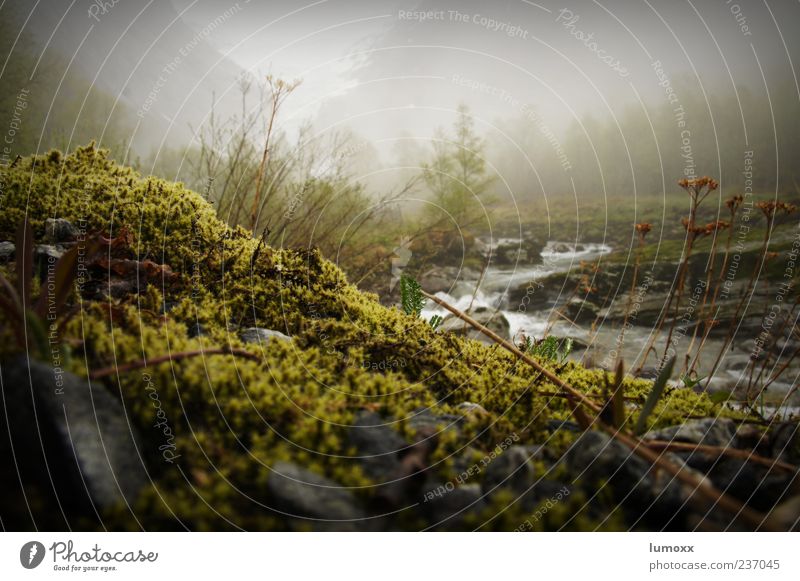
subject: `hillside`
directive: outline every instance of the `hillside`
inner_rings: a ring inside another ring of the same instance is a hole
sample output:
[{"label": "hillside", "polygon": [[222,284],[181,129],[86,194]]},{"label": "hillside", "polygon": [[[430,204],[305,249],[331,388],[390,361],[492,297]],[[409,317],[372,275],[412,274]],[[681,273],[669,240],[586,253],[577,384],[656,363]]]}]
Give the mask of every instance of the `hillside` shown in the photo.
[{"label": "hillside", "polygon": [[[35,288],[51,289],[54,259],[77,246],[75,286],[47,329],[64,328],[39,350],[26,331],[21,346],[9,310],[2,310],[2,365],[5,413],[15,442],[2,441],[3,521],[6,528],[215,529],[281,530],[556,529],[705,528],[753,528],[722,510],[698,510],[690,486],[653,467],[595,427],[583,433],[559,387],[503,349],[434,330],[426,321],[380,305],[377,296],[361,292],[314,249],[276,249],[263,244],[244,229],[225,226],[202,196],[176,184],[140,175],[111,161],[105,152],[88,145],[66,156],[57,152],[21,159],[2,170],[0,229],[6,276],[12,282],[24,249],[13,242],[26,218],[34,238]],[[798,461],[797,430],[763,429],[691,389],[669,388],[647,420],[651,438],[735,448],[786,462]],[[735,457],[697,454],[666,455],[758,511],[778,510],[795,475]],[[52,402],[63,402],[70,433],[100,429],[101,446],[74,450],[79,478],[67,471],[25,472],[23,488],[9,464],[21,453],[20,442],[30,436],[51,462],[63,449],[63,421]],[[606,372],[543,358],[538,361],[582,393],[597,399],[607,393]],[[625,421],[635,421],[652,382],[624,379]],[[50,429],[28,434],[37,423]],[[98,465],[111,465],[112,480]]]}]

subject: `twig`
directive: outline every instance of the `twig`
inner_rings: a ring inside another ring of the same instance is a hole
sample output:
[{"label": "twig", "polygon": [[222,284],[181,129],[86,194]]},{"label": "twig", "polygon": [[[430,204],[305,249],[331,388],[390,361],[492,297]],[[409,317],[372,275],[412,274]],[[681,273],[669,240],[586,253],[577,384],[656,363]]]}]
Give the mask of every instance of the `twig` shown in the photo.
[{"label": "twig", "polygon": [[[682,482],[693,487],[693,493],[690,497],[691,501],[707,509],[709,501],[723,510],[741,519],[756,529],[779,531],[783,530],[775,524],[770,517],[748,507],[729,495],[717,489],[704,478],[699,478],[682,467],[663,457],[663,455],[649,448],[647,442],[605,424],[595,417],[594,424],[607,433],[631,449],[633,453],[670,474]],[[601,408],[583,394],[523,352],[516,346],[441,299],[421,290],[424,296],[441,306],[485,335],[528,364],[564,391],[575,405],[576,410],[580,409],[578,403],[599,415]]]},{"label": "twig", "polygon": [[661,450],[671,450],[695,452],[720,456],[728,456],[743,459],[769,467],[779,468],[793,473],[798,471],[798,467],[779,460],[760,456],[746,450],[742,450],[728,447],[722,447],[681,442],[676,442],[656,440],[650,440],[645,442],[649,447]]}]

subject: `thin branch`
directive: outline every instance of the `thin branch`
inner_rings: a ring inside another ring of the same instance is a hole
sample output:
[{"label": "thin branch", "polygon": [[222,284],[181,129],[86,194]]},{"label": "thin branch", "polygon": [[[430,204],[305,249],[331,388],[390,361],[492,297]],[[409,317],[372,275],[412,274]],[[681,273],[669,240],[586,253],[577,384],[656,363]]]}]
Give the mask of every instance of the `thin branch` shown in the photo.
[{"label": "thin branch", "polygon": [[[633,453],[670,474],[680,481],[692,487],[693,491],[690,501],[707,509],[709,502],[752,526],[756,529],[777,531],[782,530],[770,517],[746,506],[741,502],[711,485],[707,479],[699,477],[664,457],[659,453],[649,448],[647,442],[623,432],[596,419],[592,422],[612,437],[631,449]],[[599,415],[601,408],[582,393],[523,352],[517,347],[446,302],[422,290],[424,296],[438,304],[485,335],[528,364],[568,394],[577,411],[580,404]]]}]

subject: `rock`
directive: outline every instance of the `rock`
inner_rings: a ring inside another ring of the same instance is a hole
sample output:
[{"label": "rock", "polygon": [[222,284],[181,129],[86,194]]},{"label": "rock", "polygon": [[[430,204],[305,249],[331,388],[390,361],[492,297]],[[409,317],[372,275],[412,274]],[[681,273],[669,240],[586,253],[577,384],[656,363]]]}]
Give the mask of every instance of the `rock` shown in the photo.
[{"label": "rock", "polygon": [[[486,307],[478,307],[468,314],[478,322],[505,339],[510,339],[510,323],[502,312],[493,310]],[[470,338],[489,344],[493,343],[490,339],[461,320],[453,315],[449,315],[444,321],[441,326],[441,330],[451,332],[460,335],[465,335]]]},{"label": "rock", "polygon": [[44,281],[48,275],[48,270],[52,268],[64,253],[64,250],[54,245],[36,245],[34,248],[34,269]]},{"label": "rock", "polygon": [[455,266],[436,266],[419,275],[418,281],[424,290],[434,294],[440,292],[450,293],[457,284],[466,281],[475,281],[479,278],[479,274],[472,269]]},{"label": "rock", "polygon": [[422,509],[428,520],[434,528],[448,530],[457,529],[467,515],[471,513],[477,513],[486,505],[482,497],[480,485],[474,484],[468,484],[452,487],[437,483],[431,485],[430,489],[439,492],[439,494],[425,496],[426,500],[422,504]]},{"label": "rock", "polygon": [[297,518],[337,522],[327,524],[337,530],[355,530],[361,525],[359,521],[365,518],[365,513],[351,492],[341,487],[336,482],[289,462],[281,461],[274,464],[267,482],[267,489],[274,508]]},{"label": "rock", "polygon": [[659,372],[658,368],[652,367],[645,367],[640,370],[636,375],[637,378],[649,380],[654,380],[658,378]]},{"label": "rock", "polygon": [[524,446],[513,445],[492,460],[485,469],[482,487],[483,494],[489,494],[500,489],[510,490],[516,495],[524,494],[534,485],[536,476],[532,460],[535,451]]},{"label": "rock", "polygon": [[474,415],[486,415],[489,413],[481,405],[477,404],[468,401],[460,403],[455,408],[465,416]]},{"label": "rock", "polygon": [[785,422],[776,425],[769,431],[769,439],[771,456],[791,464],[796,465],[800,464],[800,423],[794,422]]},{"label": "rock", "polygon": [[563,312],[571,321],[578,323],[584,323],[593,322],[598,316],[599,312],[599,308],[591,302],[583,300],[577,297],[572,297],[563,307]]},{"label": "rock", "polygon": [[268,343],[269,339],[274,338],[281,341],[291,341],[291,337],[281,332],[273,330],[257,327],[252,327],[242,330],[240,333],[241,340],[246,343],[253,343],[264,344]]},{"label": "rock", "polygon": [[547,282],[534,279],[508,290],[503,300],[506,308],[511,311],[532,313],[544,310],[552,307],[557,299],[560,288],[560,283],[556,284],[555,283],[549,284]]},{"label": "rock", "polygon": [[547,431],[554,432],[561,429],[567,431],[577,433],[583,431],[577,423],[571,421],[553,420],[547,420]]},{"label": "rock", "polygon": [[800,531],[800,496],[795,496],[787,500],[776,506],[770,515],[776,525],[786,531],[796,532]]},{"label": "rock", "polygon": [[[137,431],[130,423],[121,402],[98,383],[91,385],[84,380],[57,367],[21,356],[1,366],[6,409],[0,412],[0,424],[7,416],[9,425],[0,426],[0,445],[4,471],[18,472],[12,460],[9,465],[8,452],[15,450],[21,476],[27,487],[39,485],[43,490],[53,490],[65,510],[86,516],[124,502],[134,503],[139,492],[149,479],[143,465]],[[10,429],[13,443],[6,439]]]},{"label": "rock", "polygon": [[0,264],[6,264],[15,260],[15,243],[4,241],[0,243]]},{"label": "rock", "polygon": [[65,219],[61,218],[48,218],[45,222],[45,240],[51,244],[56,244],[73,241],[79,235],[79,231],[72,223]]},{"label": "rock", "polygon": [[411,416],[407,419],[407,424],[416,434],[427,433],[438,433],[451,430],[458,432],[459,430],[458,424],[463,420],[462,416],[446,414],[437,415],[427,408],[420,408],[412,412]]},{"label": "rock", "polygon": [[650,466],[643,460],[636,456],[625,446],[604,433],[595,431],[587,431],[582,434],[568,450],[565,456],[565,463],[570,473],[577,478],[582,478],[592,482],[598,482],[608,480],[610,485],[612,480],[622,485],[612,487],[616,496],[623,498],[629,492],[638,489],[641,495],[650,484],[645,480]]},{"label": "rock", "polygon": [[779,470],[770,471],[765,467],[743,459],[726,457],[715,462],[707,474],[717,488],[737,498],[747,504],[760,511],[769,511],[787,492],[795,476]]},{"label": "rock", "polygon": [[676,479],[662,475],[653,476],[650,464],[637,456],[627,447],[604,433],[595,431],[586,431],[576,440],[566,453],[563,461],[570,475],[579,481],[588,494],[595,494],[599,486],[609,491],[614,499],[622,505],[631,518],[654,528],[683,528],[686,515],[686,499],[691,490]]},{"label": "rock", "polygon": [[689,420],[680,425],[672,426],[659,430],[646,433],[643,437],[647,439],[682,442],[712,446],[732,446],[736,444],[736,425],[732,420],[725,418],[704,418],[702,419]]},{"label": "rock", "polygon": [[354,422],[347,430],[348,443],[355,448],[365,473],[371,478],[380,482],[391,478],[400,466],[400,454],[409,447],[408,443],[401,437],[399,433],[387,425],[385,419],[373,412],[362,411],[358,413]]}]

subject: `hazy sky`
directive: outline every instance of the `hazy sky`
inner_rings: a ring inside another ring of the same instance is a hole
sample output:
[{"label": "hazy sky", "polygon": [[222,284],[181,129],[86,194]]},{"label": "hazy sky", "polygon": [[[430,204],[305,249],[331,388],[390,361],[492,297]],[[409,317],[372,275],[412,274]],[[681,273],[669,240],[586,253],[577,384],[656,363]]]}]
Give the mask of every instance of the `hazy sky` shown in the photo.
[{"label": "hazy sky", "polygon": [[323,127],[346,125],[372,140],[390,140],[402,134],[429,134],[434,126],[448,123],[458,102],[470,104],[480,124],[521,114],[529,104],[556,130],[587,112],[604,118],[641,99],[656,103],[671,99],[668,89],[679,76],[690,78],[700,92],[734,93],[734,87],[745,85],[764,98],[780,84],[796,86],[793,63],[800,61],[800,39],[794,31],[800,19],[800,3],[786,0],[611,0],[458,2],[454,0],[329,0],[307,1],[152,0],[74,1],[39,0],[13,3],[27,30],[72,61],[70,69],[81,71],[138,114],[154,142],[186,138],[189,124],[196,126],[206,118],[213,92],[223,108],[236,106],[236,80],[243,70],[259,76],[268,71],[305,80],[286,107],[284,122],[288,128],[311,116]]}]

